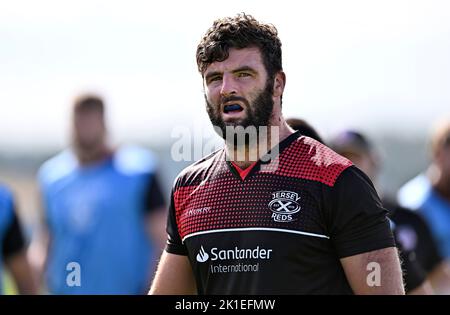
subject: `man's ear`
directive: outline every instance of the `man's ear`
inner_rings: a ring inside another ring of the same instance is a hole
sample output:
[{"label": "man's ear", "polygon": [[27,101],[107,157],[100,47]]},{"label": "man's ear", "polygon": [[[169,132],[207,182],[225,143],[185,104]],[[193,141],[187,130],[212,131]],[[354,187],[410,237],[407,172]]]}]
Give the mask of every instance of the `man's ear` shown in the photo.
[{"label": "man's ear", "polygon": [[283,71],[279,71],[275,76],[274,83],[273,92],[273,96],[276,97],[281,97],[283,93],[286,82],[286,76],[284,72]]}]

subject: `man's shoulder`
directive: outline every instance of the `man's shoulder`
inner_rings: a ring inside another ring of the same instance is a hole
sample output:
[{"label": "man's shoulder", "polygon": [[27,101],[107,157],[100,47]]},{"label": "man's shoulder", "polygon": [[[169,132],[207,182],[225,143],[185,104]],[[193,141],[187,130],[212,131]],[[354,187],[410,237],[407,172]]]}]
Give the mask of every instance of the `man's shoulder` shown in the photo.
[{"label": "man's shoulder", "polygon": [[5,227],[9,226],[13,219],[15,215],[15,203],[13,190],[12,190],[7,186],[0,183],[0,242],[1,244],[2,235],[5,231]]},{"label": "man's shoulder", "polygon": [[5,216],[6,216],[11,212],[12,208],[12,201],[13,197],[11,191],[7,186],[0,184],[0,224],[5,220]]},{"label": "man's shoulder", "polygon": [[134,145],[123,145],[117,149],[114,153],[113,158],[113,164],[116,170],[122,174],[131,175],[137,175],[150,173],[154,173],[157,167],[157,158],[155,154],[150,150],[140,146]]},{"label": "man's shoulder", "polygon": [[179,173],[174,182],[174,186],[184,185],[188,185],[192,184],[197,181],[201,181],[208,177],[208,174],[217,170],[221,161],[224,161],[225,152],[223,148],[217,150],[197,161],[186,167]]},{"label": "man's shoulder", "polygon": [[12,194],[11,190],[6,186],[0,183],[0,200],[8,199],[11,198]]},{"label": "man's shoulder", "polygon": [[397,200],[400,205],[407,208],[415,210],[419,209],[423,204],[428,196],[431,189],[431,184],[429,180],[425,174],[421,173],[404,184],[399,190],[397,196]]},{"label": "man's shoulder", "polygon": [[419,212],[409,208],[404,207],[398,204],[396,200],[391,197],[381,199],[384,207],[389,211],[389,216],[396,224],[400,225],[404,225],[406,224],[415,226],[418,225],[425,224],[423,219]]},{"label": "man's shoulder", "polygon": [[38,171],[38,179],[41,184],[47,185],[58,181],[70,175],[77,167],[78,163],[74,154],[70,149],[66,149],[55,155],[46,161],[42,164]]},{"label": "man's shoulder", "polygon": [[299,136],[286,150],[283,154],[284,165],[281,165],[280,171],[290,176],[310,180],[317,181],[328,186],[333,186],[341,173],[349,167],[353,165],[351,161],[335,152],[325,145],[307,136]]}]

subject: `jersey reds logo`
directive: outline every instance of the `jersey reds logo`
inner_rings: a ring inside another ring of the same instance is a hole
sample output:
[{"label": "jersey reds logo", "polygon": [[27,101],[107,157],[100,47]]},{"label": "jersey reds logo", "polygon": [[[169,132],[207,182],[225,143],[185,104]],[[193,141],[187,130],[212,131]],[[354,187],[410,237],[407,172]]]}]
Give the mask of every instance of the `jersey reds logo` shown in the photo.
[{"label": "jersey reds logo", "polygon": [[297,193],[289,191],[278,191],[273,193],[272,194],[272,201],[268,205],[269,209],[273,212],[271,217],[277,222],[290,222],[296,220],[293,215],[301,210],[301,206],[297,203],[300,198]]}]

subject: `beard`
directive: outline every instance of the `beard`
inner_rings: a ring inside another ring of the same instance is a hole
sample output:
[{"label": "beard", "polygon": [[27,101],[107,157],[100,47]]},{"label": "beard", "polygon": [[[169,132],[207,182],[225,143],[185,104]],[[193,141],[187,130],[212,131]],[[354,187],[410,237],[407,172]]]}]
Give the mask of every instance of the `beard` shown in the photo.
[{"label": "beard", "polygon": [[[250,126],[256,127],[256,136],[259,136],[259,126],[265,126],[269,127],[269,122],[273,112],[274,103],[272,98],[273,96],[273,80],[267,80],[265,87],[257,96],[253,102],[251,103],[245,98],[237,96],[233,96],[222,98],[221,99],[219,104],[215,105],[209,102],[205,96],[207,112],[211,122],[219,135],[225,140],[229,142],[233,141],[236,145],[236,138],[238,133],[242,130]],[[244,109],[246,117],[238,121],[226,122],[222,119],[221,104],[231,101],[242,101],[245,105]],[[230,127],[235,130],[233,139],[226,139],[227,131]],[[245,136],[245,144],[248,145],[249,143],[248,135]],[[237,129],[235,127],[243,127]]]}]

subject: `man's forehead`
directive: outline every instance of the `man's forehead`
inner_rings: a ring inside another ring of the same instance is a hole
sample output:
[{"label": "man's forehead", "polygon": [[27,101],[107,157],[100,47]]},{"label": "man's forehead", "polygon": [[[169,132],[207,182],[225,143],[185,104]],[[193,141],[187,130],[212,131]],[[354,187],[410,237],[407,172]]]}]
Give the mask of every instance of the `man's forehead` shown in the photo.
[{"label": "man's forehead", "polygon": [[238,49],[236,48],[230,48],[228,58],[223,61],[216,61],[212,63],[206,68],[205,75],[211,72],[217,72],[232,71],[236,69],[244,66],[253,68],[257,69],[263,67],[263,63],[260,49],[256,47],[249,47],[247,48]]}]

